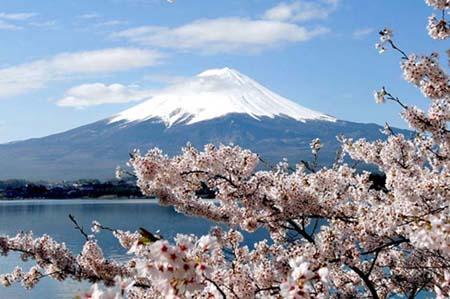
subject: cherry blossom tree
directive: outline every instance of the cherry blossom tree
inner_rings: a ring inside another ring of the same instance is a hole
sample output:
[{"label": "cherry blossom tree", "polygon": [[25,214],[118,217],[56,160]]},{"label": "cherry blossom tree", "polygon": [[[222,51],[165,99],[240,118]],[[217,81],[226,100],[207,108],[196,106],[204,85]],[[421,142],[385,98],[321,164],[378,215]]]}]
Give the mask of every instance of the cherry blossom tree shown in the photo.
[{"label": "cherry blossom tree", "polygon": [[[450,132],[448,126],[450,119],[450,89],[449,78],[436,53],[425,55],[407,54],[394,42],[392,30],[385,29],[380,32],[380,42],[376,46],[380,52],[390,51],[399,52],[404,79],[419,89],[430,103],[427,112],[409,105],[384,87],[375,93],[376,103],[394,102],[402,107],[402,115],[415,134],[412,138],[397,133],[388,125],[384,126],[385,140],[370,141],[338,137],[342,148],[333,167],[318,168],[317,158],[323,145],[316,139],[311,142],[313,161],[291,166],[285,161],[273,166],[267,164],[256,154],[236,146],[222,146],[206,145],[202,151],[187,145],[180,156],[170,157],[155,148],[144,155],[134,152],[130,161],[139,186],[145,195],[158,196],[160,204],[174,207],[181,213],[206,218],[226,225],[213,228],[206,236],[179,235],[171,241],[143,229],[137,232],[127,232],[104,226],[94,220],[91,233],[112,233],[130,254],[130,261],[122,263],[105,258],[93,235],[84,231],[74,217],[70,218],[86,240],[82,252],[76,255],[47,235],[36,238],[30,233],[0,237],[0,251],[4,256],[10,252],[20,252],[24,260],[32,259],[36,263],[28,272],[17,267],[12,273],[1,275],[0,282],[5,286],[20,282],[25,288],[31,288],[46,276],[59,280],[72,279],[91,282],[93,286],[78,298],[385,298],[394,296],[413,298],[427,293],[439,298],[450,298]],[[450,35],[446,17],[450,9],[450,0],[426,0],[427,4],[440,12],[441,17],[430,16],[428,30],[431,38],[446,40]],[[387,177],[382,187],[374,185],[368,172],[358,170],[343,161],[345,157],[377,166]],[[253,232],[258,229],[267,229],[271,238],[246,247],[241,231]],[[197,192],[205,186],[216,194],[214,200],[202,199]]]}]

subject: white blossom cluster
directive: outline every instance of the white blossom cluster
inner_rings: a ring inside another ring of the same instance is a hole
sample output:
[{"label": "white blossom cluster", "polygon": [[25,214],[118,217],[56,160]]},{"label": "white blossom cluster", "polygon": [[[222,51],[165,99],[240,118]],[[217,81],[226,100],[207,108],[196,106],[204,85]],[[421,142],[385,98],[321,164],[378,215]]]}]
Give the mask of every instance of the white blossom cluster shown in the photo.
[{"label": "white blossom cluster", "polygon": [[434,53],[429,56],[424,56],[418,57],[415,55],[409,55],[407,60],[403,61],[402,64],[403,74],[405,79],[418,87],[426,97],[435,100],[448,97],[450,86],[449,76],[445,72],[440,66],[437,53]]},{"label": "white blossom cluster", "polygon": [[314,138],[310,144],[311,150],[313,154],[314,155],[318,154],[319,150],[323,147],[323,145],[320,140],[321,139],[317,138],[315,140]]},{"label": "white blossom cluster", "polygon": [[7,256],[9,252],[20,252],[23,261],[32,259],[37,263],[27,272],[22,271],[22,269],[17,267],[11,274],[5,274],[0,276],[0,281],[2,285],[7,287],[14,283],[19,282],[27,289],[33,288],[40,279],[47,276],[57,280],[62,281],[68,278],[93,282],[101,281],[106,285],[114,285],[116,276],[125,276],[128,272],[128,268],[113,261],[109,261],[103,257],[103,253],[95,241],[89,240],[84,245],[82,253],[77,256],[73,255],[66,247],[64,243],[59,243],[55,241],[50,237],[46,235],[36,238],[30,233],[20,233],[13,237],[3,236],[0,237],[0,253]]},{"label": "white blossom cluster", "polygon": [[[188,144],[180,155],[171,158],[156,148],[143,155],[136,151],[129,160],[143,194],[159,197],[160,204],[173,206],[181,213],[203,217],[223,224],[227,229],[216,227],[206,236],[178,235],[172,241],[142,229],[138,232],[126,232],[106,227],[94,220],[92,227],[93,234],[109,230],[130,255],[130,260],[122,263],[106,259],[93,236],[89,236],[77,225],[86,239],[82,252],[76,256],[48,236],[36,238],[30,233],[21,233],[14,237],[0,236],[0,253],[20,252],[23,259],[32,259],[36,264],[27,272],[17,267],[13,272],[0,276],[0,282],[6,287],[18,282],[30,289],[45,276],[60,280],[71,279],[89,281],[93,286],[77,297],[106,299],[193,298],[382,298],[394,297],[417,298],[430,291],[438,298],[450,298],[450,129],[450,97],[449,78],[435,53],[429,56],[406,55],[392,40],[392,30],[386,29],[381,32],[381,42],[377,47],[384,51],[388,46],[402,54],[402,67],[405,79],[420,89],[429,100],[429,109],[425,111],[404,104],[384,88],[375,94],[376,103],[383,103],[387,100],[397,102],[403,109],[402,115],[416,134],[412,136],[399,135],[386,124],[386,140],[369,141],[364,139],[356,140],[338,137],[343,149],[332,168],[316,168],[318,154],[323,145],[319,139],[314,139],[310,145],[314,160],[312,164],[305,162],[292,168],[286,160],[264,171],[259,168],[261,159],[257,154],[239,147],[206,145],[201,151]],[[352,159],[376,166],[386,178],[378,185],[370,173],[358,171],[343,159],[344,154]],[[241,230],[250,232],[265,228],[271,238],[246,247]],[[449,0],[427,0],[428,4],[444,11],[448,10]],[[206,188],[215,193],[214,201],[200,198],[199,191]]]},{"label": "white blossom cluster", "polygon": [[386,44],[387,44],[391,41],[393,37],[393,33],[391,29],[385,28],[383,30],[379,32],[380,36],[380,42],[375,44],[376,49],[380,52],[378,53],[384,53],[386,50]]},{"label": "white blossom cluster", "polygon": [[434,39],[438,39],[442,40],[446,39],[450,37],[450,23],[446,19],[446,15],[450,10],[450,0],[426,0],[426,3],[430,6],[434,7],[436,9],[441,10],[442,17],[439,19],[434,15],[430,16],[429,19],[427,28],[430,36]]}]

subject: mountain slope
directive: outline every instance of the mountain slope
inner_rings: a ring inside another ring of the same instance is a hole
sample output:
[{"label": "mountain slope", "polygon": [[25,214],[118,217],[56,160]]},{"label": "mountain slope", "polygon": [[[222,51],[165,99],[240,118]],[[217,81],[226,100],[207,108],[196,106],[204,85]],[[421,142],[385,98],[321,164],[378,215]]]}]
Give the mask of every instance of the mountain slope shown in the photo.
[{"label": "mountain slope", "polygon": [[10,144],[0,145],[0,168],[7,171],[0,172],[0,179],[10,178],[47,179],[52,180],[86,178],[110,178],[114,176],[115,167],[127,161],[129,152],[136,148],[145,151],[157,145],[171,155],[178,153],[188,141],[199,148],[209,142],[220,144],[234,143],[259,153],[267,160],[275,162],[285,157],[294,162],[310,158],[309,144],[312,138],[320,137],[325,146],[321,154],[320,162],[326,164],[332,162],[337,146],[335,136],[341,134],[356,138],[365,136],[370,139],[380,138],[379,126],[371,124],[361,124],[342,121],[331,122],[317,121],[300,122],[287,118],[264,118],[257,120],[246,115],[232,114],[224,117],[193,124],[189,126],[177,125],[168,128],[162,123],[151,121],[128,123],[123,122],[111,123],[107,120],[102,121],[59,134]]},{"label": "mountain slope", "polygon": [[324,145],[319,163],[330,164],[334,159],[337,146],[336,135],[343,134],[348,137],[374,139],[382,137],[379,131],[380,127],[373,124],[361,124],[337,120],[330,116],[303,107],[270,91],[251,79],[233,70],[227,69],[207,71],[185,82],[165,90],[151,99],[108,119],[103,120],[62,133],[40,138],[0,145],[0,179],[14,178],[54,180],[88,178],[113,178],[116,165],[123,165],[128,159],[128,153],[137,148],[144,151],[156,146],[171,155],[179,153],[182,146],[189,142],[198,148],[207,143],[222,144],[233,143],[257,152],[266,160],[276,162],[285,157],[292,162],[310,159],[309,143],[313,138],[320,137]]}]

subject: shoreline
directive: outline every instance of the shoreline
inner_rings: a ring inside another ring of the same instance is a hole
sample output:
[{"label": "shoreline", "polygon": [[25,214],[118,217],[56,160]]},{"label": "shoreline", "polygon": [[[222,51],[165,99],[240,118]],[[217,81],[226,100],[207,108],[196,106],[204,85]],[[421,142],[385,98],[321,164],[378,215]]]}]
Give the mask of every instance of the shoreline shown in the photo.
[{"label": "shoreline", "polygon": [[57,201],[78,200],[156,200],[156,198],[154,197],[129,197],[111,196],[107,196],[105,197],[85,197],[63,198],[47,198],[41,197],[23,198],[19,197],[15,198],[0,198],[0,202],[25,201],[41,201],[39,200],[46,201],[52,200]]},{"label": "shoreline", "polygon": [[137,198],[133,199],[125,198],[96,199],[95,198],[85,199],[79,199],[73,198],[75,199],[32,199],[10,200],[0,200],[0,206],[15,205],[52,205],[50,204],[59,205],[63,205],[72,204],[76,205],[91,204],[158,204],[158,199],[142,198]]}]

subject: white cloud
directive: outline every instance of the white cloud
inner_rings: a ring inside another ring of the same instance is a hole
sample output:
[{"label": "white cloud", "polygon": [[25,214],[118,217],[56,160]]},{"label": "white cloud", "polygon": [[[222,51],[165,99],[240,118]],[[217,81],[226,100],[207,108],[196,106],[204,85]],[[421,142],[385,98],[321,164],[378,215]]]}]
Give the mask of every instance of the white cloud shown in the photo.
[{"label": "white cloud", "polygon": [[362,29],[358,29],[354,31],[353,32],[353,36],[355,39],[359,39],[371,34],[376,30],[373,28],[360,28]]},{"label": "white cloud", "polygon": [[159,52],[132,48],[112,48],[103,50],[67,53],[59,54],[49,59],[38,60],[28,63],[0,69],[0,97],[5,97],[23,94],[32,90],[42,88],[49,82],[59,80],[67,79],[74,76],[84,76],[88,75],[123,71],[156,65],[164,58]]},{"label": "white cloud", "polygon": [[95,19],[100,18],[100,15],[99,15],[95,13],[86,13],[88,14],[83,14],[78,16],[78,18],[83,19]]},{"label": "white cloud", "polygon": [[154,26],[146,26],[128,29],[114,34],[111,37],[118,38],[123,38],[140,45],[161,47],[185,50],[198,50],[202,52],[229,52],[241,50],[248,51],[256,51],[286,43],[301,42],[305,41],[328,32],[328,28],[318,27],[314,29],[309,29],[295,24],[270,20],[255,20],[240,18],[219,18],[217,19],[204,19],[195,21],[182,26],[173,28]]},{"label": "white cloud", "polygon": [[305,1],[301,0],[290,3],[282,3],[266,11],[263,17],[254,19],[237,17],[227,17],[211,19],[199,19],[177,27],[149,26],[136,27],[114,33],[110,37],[126,40],[139,45],[184,50],[194,50],[204,53],[217,53],[241,51],[250,52],[257,52],[269,48],[289,43],[303,42],[328,32],[330,29],[319,26],[309,27],[297,25],[296,21],[306,21],[314,19],[325,19],[337,8],[339,0],[317,0]]},{"label": "white cloud", "polygon": [[6,22],[0,19],[0,30],[19,30],[23,28],[19,26],[17,26],[17,25]]},{"label": "white cloud", "polygon": [[264,17],[269,20],[280,21],[298,22],[303,21],[308,21],[316,19],[326,19],[337,8],[338,4],[338,0],[327,0],[305,1],[301,0],[288,3],[283,2],[265,12]]},{"label": "white cloud", "polygon": [[109,20],[111,21],[106,21],[95,24],[95,26],[100,27],[110,27],[114,26],[125,25],[129,23],[127,21],[119,20]]},{"label": "white cloud", "polygon": [[22,21],[27,20],[37,15],[37,13],[8,13],[0,12],[0,19],[15,21]]},{"label": "white cloud", "polygon": [[22,27],[13,22],[18,22],[25,21],[37,15],[36,13],[8,13],[0,12],[0,30],[19,30],[24,28]]},{"label": "white cloud", "polygon": [[73,107],[80,108],[104,104],[124,103],[128,102],[144,100],[152,96],[153,92],[152,90],[141,90],[136,87],[131,85],[127,86],[120,84],[116,84],[106,85],[102,83],[94,83],[92,84],[83,84],[72,88],[65,92],[65,96],[57,101],[57,105],[67,107]]},{"label": "white cloud", "polygon": [[56,20],[50,20],[48,21],[41,21],[35,22],[31,22],[28,24],[35,27],[46,28],[51,28],[56,26],[57,22]]},{"label": "white cloud", "polygon": [[159,53],[152,51],[133,48],[114,48],[112,49],[80,52],[74,53],[65,53],[57,55],[49,61],[53,68],[63,73],[100,73],[122,71],[138,68],[146,66],[155,65],[161,57]]}]

